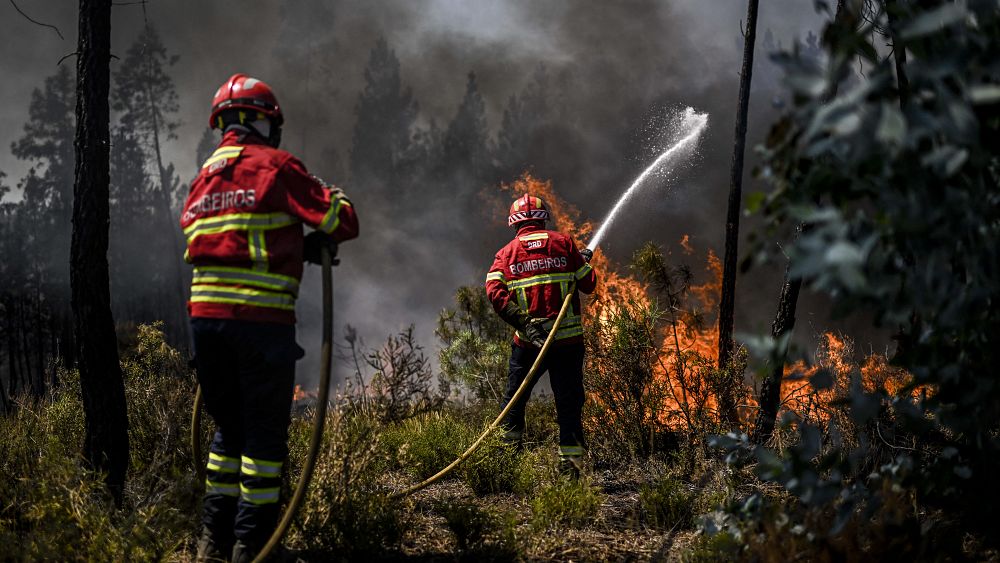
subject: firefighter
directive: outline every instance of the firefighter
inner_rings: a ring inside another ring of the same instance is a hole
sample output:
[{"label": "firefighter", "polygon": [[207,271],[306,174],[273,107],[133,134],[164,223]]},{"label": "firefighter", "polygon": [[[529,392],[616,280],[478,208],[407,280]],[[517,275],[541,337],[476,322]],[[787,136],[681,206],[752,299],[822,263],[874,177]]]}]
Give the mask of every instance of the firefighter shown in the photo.
[{"label": "firefighter", "polygon": [[525,427],[525,409],[531,390],[543,372],[548,371],[557,409],[557,417],[560,430],[559,443],[560,465],[563,472],[575,478],[579,475],[585,443],[581,419],[584,398],[583,375],[584,346],[579,292],[591,293],[596,285],[596,275],[589,263],[592,253],[587,249],[580,251],[571,237],[545,228],[550,215],[540,198],[525,194],[512,203],[507,223],[517,231],[514,239],[498,251],[486,278],[487,297],[500,317],[515,329],[509,362],[508,381],[502,407],[509,403],[529,371],[553,325],[568,291],[573,291],[571,306],[554,336],[554,341],[524,395],[511,409],[503,422],[506,441],[520,445]]},{"label": "firefighter", "polygon": [[[358,222],[353,206],[342,191],[309,174],[301,161],[279,148],[283,118],[277,99],[267,83],[238,73],[225,82],[214,95],[209,127],[222,130],[222,140],[192,183],[180,222],[187,241],[186,260],[194,265],[189,308],[197,374],[207,411],[218,425],[210,449],[202,517],[203,529],[198,545],[198,560],[250,561],[264,545],[277,524],[281,472],[287,455],[287,437],[293,393],[295,362],[305,354],[295,341],[295,303],[305,261],[319,263],[322,246],[335,252],[336,244],[358,236]],[[304,237],[303,224],[315,230]]]}]

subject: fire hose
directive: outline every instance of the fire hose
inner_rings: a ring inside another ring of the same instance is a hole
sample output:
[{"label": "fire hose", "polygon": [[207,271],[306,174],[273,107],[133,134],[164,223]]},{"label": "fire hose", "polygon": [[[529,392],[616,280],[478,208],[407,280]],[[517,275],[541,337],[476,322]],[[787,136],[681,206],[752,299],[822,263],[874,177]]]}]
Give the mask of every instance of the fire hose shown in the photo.
[{"label": "fire hose", "polygon": [[[319,453],[324,428],[328,398],[331,368],[333,311],[332,273],[333,259],[328,248],[322,247],[321,252],[323,311],[320,379],[315,416],[308,453],[296,487],[279,523],[268,541],[256,557],[253,563],[262,563],[280,543],[291,524],[299,507],[303,501],[314,470]],[[204,470],[201,464],[203,454],[201,444],[201,410],[203,399],[200,385],[196,392],[191,425],[191,446],[197,473],[200,481],[204,482]]]},{"label": "fire hose", "polygon": [[417,484],[389,495],[389,499],[400,499],[416,492],[439,480],[453,470],[460,464],[467,459],[478,449],[489,434],[496,429],[514,405],[518,402],[529,386],[554,340],[557,332],[569,308],[576,285],[571,284],[557,317],[540,351],[528,373],[515,393],[498,415],[473,444],[469,447],[451,463],[432,476]]}]

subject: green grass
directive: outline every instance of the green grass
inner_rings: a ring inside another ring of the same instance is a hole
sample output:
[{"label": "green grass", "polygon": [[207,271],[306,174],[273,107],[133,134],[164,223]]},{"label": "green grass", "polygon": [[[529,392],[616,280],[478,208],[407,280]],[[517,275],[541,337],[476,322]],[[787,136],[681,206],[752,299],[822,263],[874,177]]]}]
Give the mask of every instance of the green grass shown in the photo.
[{"label": "green grass", "polygon": [[574,481],[562,479],[558,479],[553,483],[543,487],[539,490],[531,502],[532,512],[531,523],[534,530],[543,530],[561,526],[580,527],[592,521],[598,513],[602,500],[601,495],[585,480]]}]

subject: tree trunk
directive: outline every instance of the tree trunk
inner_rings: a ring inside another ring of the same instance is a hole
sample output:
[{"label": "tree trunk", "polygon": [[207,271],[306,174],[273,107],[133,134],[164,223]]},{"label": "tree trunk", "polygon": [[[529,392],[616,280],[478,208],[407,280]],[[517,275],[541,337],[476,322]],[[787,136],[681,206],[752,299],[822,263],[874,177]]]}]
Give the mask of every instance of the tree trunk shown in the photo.
[{"label": "tree trunk", "polygon": [[31,388],[31,379],[33,373],[31,359],[31,348],[29,340],[29,336],[30,326],[27,319],[25,311],[27,306],[26,303],[27,298],[23,298],[19,300],[19,317],[21,326],[19,331],[20,345],[20,357],[23,363],[21,372],[22,378],[20,385],[23,393]]},{"label": "tree trunk", "polygon": [[128,425],[123,378],[119,362],[114,325],[111,312],[107,254],[109,239],[109,112],[111,0],[80,0],[78,45],[74,199],[70,270],[71,290],[85,421],[84,455],[93,468],[106,473],[107,485],[117,501],[121,502],[129,458]]},{"label": "tree trunk", "polygon": [[7,301],[7,355],[9,368],[6,395],[12,399],[16,396],[17,381],[19,376],[17,352],[16,328],[13,315],[14,305],[14,299],[10,297]]},{"label": "tree trunk", "polygon": [[900,40],[897,27],[898,21],[898,15],[897,11],[900,3],[898,0],[885,0],[885,7],[886,11],[890,37],[893,47],[893,52],[897,81],[897,86],[901,108],[906,106],[908,102],[909,92],[909,84],[907,75],[905,71],[906,57],[905,48]]},{"label": "tree trunk", "polygon": [[39,398],[44,396],[46,392],[45,379],[46,372],[45,351],[45,345],[43,332],[44,326],[42,315],[42,298],[40,288],[40,284],[36,284],[36,288],[34,318],[34,331],[35,347],[34,345],[36,369],[32,378],[32,391],[34,396]]},{"label": "tree trunk", "polygon": [[[760,406],[751,437],[753,443],[762,444],[771,438],[775,425],[780,404],[780,390],[787,353],[787,345],[780,350],[779,357],[771,368],[771,372],[762,382],[758,401]],[[802,284],[802,278],[790,278],[790,263],[786,268],[775,319],[772,325],[771,335],[776,340],[790,332],[795,326],[797,302]],[[841,21],[846,14],[844,8],[845,0],[838,0],[834,21]],[[826,101],[830,101],[836,97],[838,83],[835,79],[826,95]],[[800,224],[796,232],[801,232],[804,226]]]},{"label": "tree trunk", "polygon": [[[178,327],[184,346],[190,346],[189,327],[187,321],[186,305],[187,299],[187,287],[185,283],[183,255],[179,249],[186,243],[178,235],[179,224],[174,219],[170,193],[170,175],[164,166],[160,142],[159,125],[156,106],[154,102],[151,80],[146,80],[147,100],[150,105],[150,111],[153,134],[154,151],[159,175],[161,212],[167,228],[171,235],[170,239],[177,298],[180,302],[176,306],[172,307],[174,316],[178,319]],[[152,75],[151,60],[147,55],[147,77]]]},{"label": "tree trunk", "polygon": [[[758,7],[758,0],[749,0],[748,4],[743,58],[740,82],[738,108],[736,122],[725,235],[725,247],[719,319],[719,368],[730,367],[735,344],[733,340],[736,272],[738,249],[739,223],[749,100],[753,66]],[[741,375],[733,373],[733,381],[727,382],[720,400],[720,409],[724,422],[732,425],[738,421],[733,386],[742,384]]]}]

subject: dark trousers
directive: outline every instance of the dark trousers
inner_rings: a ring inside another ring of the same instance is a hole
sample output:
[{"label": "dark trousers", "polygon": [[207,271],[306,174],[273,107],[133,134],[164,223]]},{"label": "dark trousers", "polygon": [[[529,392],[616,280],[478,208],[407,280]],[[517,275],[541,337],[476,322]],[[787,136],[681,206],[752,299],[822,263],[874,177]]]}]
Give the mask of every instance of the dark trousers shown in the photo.
[{"label": "dark trousers", "polygon": [[295,343],[295,326],[219,319],[196,318],[191,321],[197,374],[207,411],[218,426],[210,448],[203,511],[203,523],[221,546],[238,539],[249,545],[260,546],[267,540],[277,523],[281,468],[287,456],[287,441],[294,382],[295,363],[304,353]]},{"label": "dark trousers", "polygon": [[[526,406],[532,389],[544,372],[548,371],[557,409],[557,418],[560,430],[560,452],[565,455],[580,455],[585,444],[581,418],[584,401],[583,373],[584,347],[582,342],[551,347],[523,396],[510,410],[504,421],[504,427],[518,436],[524,431]],[[506,406],[522,383],[541,349],[512,345],[509,363],[509,373],[507,387],[502,406]]]}]

